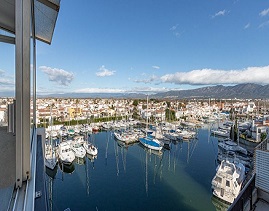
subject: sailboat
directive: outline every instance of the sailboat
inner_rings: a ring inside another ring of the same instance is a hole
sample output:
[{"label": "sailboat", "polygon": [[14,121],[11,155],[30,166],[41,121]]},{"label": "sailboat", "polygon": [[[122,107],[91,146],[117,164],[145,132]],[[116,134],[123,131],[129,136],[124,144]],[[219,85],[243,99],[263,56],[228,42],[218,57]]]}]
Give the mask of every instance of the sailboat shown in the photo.
[{"label": "sailboat", "polygon": [[[145,137],[139,137],[139,142],[144,146],[150,149],[159,151],[162,150],[164,143],[160,141],[155,138],[148,136],[148,134],[147,132]],[[148,128],[148,95],[147,98],[147,109],[146,126],[146,132]]]},{"label": "sailboat", "polygon": [[57,163],[57,158],[56,153],[52,145],[51,140],[50,143],[46,143],[45,146],[45,166],[50,169],[52,170],[56,167]]},{"label": "sailboat", "polygon": [[[88,141],[84,141],[83,146],[85,149],[87,154],[91,155],[92,156],[97,156],[98,152],[98,150],[96,146],[94,146],[94,144]],[[88,135],[86,135],[87,140],[88,139]]]},{"label": "sailboat", "polygon": [[[55,150],[53,146],[52,140],[52,136],[50,134],[49,138],[49,142],[46,142],[45,145],[45,166],[48,167],[48,168],[53,170],[55,167],[57,163],[57,156]],[[52,117],[50,119],[50,128],[52,128]],[[52,116],[51,114],[51,110],[52,106],[50,106],[50,115]]]}]

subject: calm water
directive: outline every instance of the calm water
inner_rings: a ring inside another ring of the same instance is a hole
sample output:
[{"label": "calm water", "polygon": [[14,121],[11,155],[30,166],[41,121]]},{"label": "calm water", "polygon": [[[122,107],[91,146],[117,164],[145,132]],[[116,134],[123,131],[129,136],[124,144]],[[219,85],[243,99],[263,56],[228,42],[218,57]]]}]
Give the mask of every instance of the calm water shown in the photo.
[{"label": "calm water", "polygon": [[199,129],[198,139],[191,142],[180,142],[171,145],[171,150],[164,150],[162,154],[155,154],[146,150],[138,143],[128,147],[121,147],[114,138],[111,132],[102,132],[92,135],[88,138],[97,146],[99,151],[97,159],[91,159],[87,157],[84,161],[77,162],[68,169],[64,168],[64,173],[59,166],[54,173],[54,178],[47,177],[47,181],[48,187],[52,194],[52,199],[50,205],[53,210],[63,210],[67,208],[74,210],[215,210],[215,206],[212,203],[211,181],[215,174],[217,150],[217,139],[210,136],[208,129],[206,127]]}]

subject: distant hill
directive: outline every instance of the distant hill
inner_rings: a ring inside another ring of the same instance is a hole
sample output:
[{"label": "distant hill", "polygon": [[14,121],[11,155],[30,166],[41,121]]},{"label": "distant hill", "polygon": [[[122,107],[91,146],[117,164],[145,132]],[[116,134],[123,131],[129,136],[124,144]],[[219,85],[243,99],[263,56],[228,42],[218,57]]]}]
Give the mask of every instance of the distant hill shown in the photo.
[{"label": "distant hill", "polygon": [[[189,98],[187,99],[194,98],[206,98],[229,99],[235,98],[254,99],[269,99],[269,85],[261,85],[248,83],[246,84],[241,84],[233,86],[222,86],[224,85],[210,86],[200,88],[188,90],[172,91],[164,92],[150,95],[149,98],[159,98],[178,99]],[[129,98],[136,99],[145,99],[147,95],[142,93],[67,93],[63,94],[38,95],[39,98],[53,97],[56,98],[125,98],[125,99]],[[0,92],[0,97],[9,96],[14,96],[14,93],[10,93]]]},{"label": "distant hill", "polygon": [[218,98],[227,99],[235,98],[256,99],[269,98],[269,85],[260,85],[248,83],[246,84],[241,84],[233,86],[222,86],[224,85],[211,86],[200,88],[190,90],[170,91],[163,93],[158,93],[154,95],[152,95],[156,98],[172,98],[176,99],[189,98],[215,98],[220,99]]},{"label": "distant hill", "polygon": [[126,98],[139,99],[146,98],[146,95],[137,93],[66,93],[62,94],[58,94],[42,95],[41,95],[37,97],[44,98],[48,97],[59,98],[121,98],[128,99]]}]

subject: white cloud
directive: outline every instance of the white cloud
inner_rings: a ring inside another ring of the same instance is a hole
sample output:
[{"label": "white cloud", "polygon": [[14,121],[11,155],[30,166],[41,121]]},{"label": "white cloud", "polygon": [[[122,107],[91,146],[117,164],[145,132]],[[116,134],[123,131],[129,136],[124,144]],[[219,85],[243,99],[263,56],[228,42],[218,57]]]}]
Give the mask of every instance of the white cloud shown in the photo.
[{"label": "white cloud", "polygon": [[265,22],[264,22],[258,26],[260,27],[258,28],[263,28],[268,26],[269,24],[269,20]]},{"label": "white cloud", "polygon": [[166,92],[172,90],[164,87],[134,87],[126,89],[122,89],[104,88],[88,88],[78,89],[73,92],[76,93],[149,93]]},{"label": "white cloud", "polygon": [[152,74],[149,78],[143,79],[137,79],[133,80],[134,82],[139,83],[147,83],[145,84],[150,83],[155,81],[159,78],[157,76],[153,75]]},{"label": "white cloud", "polygon": [[106,69],[104,65],[103,65],[98,69],[101,71],[97,72],[96,71],[96,75],[99,77],[111,76],[115,74],[114,73],[117,71],[114,71]]},{"label": "white cloud", "polygon": [[156,65],[152,66],[152,68],[156,69],[160,69],[160,67],[158,66],[154,66]]},{"label": "white cloud", "polygon": [[183,33],[177,32],[175,32],[174,35],[179,38],[182,34]]},{"label": "white cloud", "polygon": [[179,84],[202,85],[206,85],[227,84],[231,84],[252,83],[265,84],[269,84],[269,66],[265,66],[263,67],[249,67],[245,69],[239,70],[219,70],[207,69],[193,70],[189,72],[177,72],[173,74],[166,74],[160,78],[162,82],[167,83]]},{"label": "white cloud", "polygon": [[248,29],[250,27],[250,23],[249,23],[245,25],[244,28],[244,29]]},{"label": "white cloud", "polygon": [[219,11],[212,16],[212,18],[214,18],[219,16],[223,16],[228,12],[225,10],[221,10],[223,11]]},{"label": "white cloud", "polygon": [[63,70],[64,69],[53,68],[45,66],[40,66],[39,69],[43,72],[48,75],[49,79],[49,81],[51,81],[55,82],[60,85],[64,86],[68,86],[68,84],[70,84],[74,78],[74,74],[70,72]]},{"label": "white cloud", "polygon": [[1,90],[6,89],[10,89],[5,87],[6,86],[14,86],[15,84],[14,77],[7,76],[5,72],[5,71],[0,69],[0,84]]},{"label": "white cloud", "polygon": [[0,80],[0,84],[1,88],[4,84],[4,86],[9,85],[7,86],[14,85],[15,85],[15,82],[12,80],[6,78],[2,78],[1,76]]},{"label": "white cloud", "polygon": [[148,93],[152,92],[150,93],[165,92],[170,91],[170,89],[163,87],[135,87],[130,90],[125,92],[143,93]]},{"label": "white cloud", "polygon": [[78,89],[73,92],[78,93],[123,93],[126,91],[121,89],[104,88],[84,88],[82,89]]},{"label": "white cloud", "polygon": [[169,30],[173,31],[177,29],[178,25],[177,23],[176,25],[172,26]]},{"label": "white cloud", "polygon": [[264,16],[268,15],[269,13],[269,8],[267,9],[266,9],[260,12],[259,15],[263,17]]}]

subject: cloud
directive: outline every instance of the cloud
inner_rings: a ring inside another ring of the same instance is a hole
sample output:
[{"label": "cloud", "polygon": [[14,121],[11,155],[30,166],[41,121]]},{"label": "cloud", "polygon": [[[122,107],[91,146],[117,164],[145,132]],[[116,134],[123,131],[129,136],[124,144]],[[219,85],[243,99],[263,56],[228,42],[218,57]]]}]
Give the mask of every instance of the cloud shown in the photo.
[{"label": "cloud", "polygon": [[6,86],[15,85],[15,82],[12,80],[4,78],[1,77],[0,80],[0,86],[4,86],[2,85]]},{"label": "cloud", "polygon": [[265,66],[263,67],[249,67],[245,69],[239,70],[221,70],[207,69],[193,70],[189,72],[177,72],[173,74],[167,74],[160,77],[160,80],[165,83],[181,84],[200,85],[206,85],[227,84],[231,84],[252,83],[265,84],[269,84],[269,66]]},{"label": "cloud", "polygon": [[152,92],[150,93],[165,92],[172,90],[164,87],[135,87],[130,90],[126,91],[127,92],[142,93],[148,93]]},{"label": "cloud", "polygon": [[179,38],[182,34],[183,33],[178,32],[174,32],[174,35]]},{"label": "cloud", "polygon": [[249,23],[245,25],[244,28],[244,29],[248,29],[250,27],[250,23]]},{"label": "cloud", "polygon": [[219,16],[223,16],[228,12],[225,10],[221,10],[223,11],[219,11],[212,16],[212,18],[214,18]]},{"label": "cloud", "polygon": [[49,81],[52,81],[60,85],[64,86],[68,86],[68,84],[70,84],[74,78],[74,74],[70,72],[63,70],[64,69],[53,68],[45,66],[40,66],[39,69],[43,72],[48,75],[49,79]]},{"label": "cloud", "polygon": [[88,88],[78,89],[73,92],[75,93],[149,93],[166,92],[175,89],[170,89],[163,87],[133,87],[131,88],[126,89],[122,89],[104,88]]},{"label": "cloud", "polygon": [[260,24],[258,28],[263,28],[268,26],[269,24],[269,20],[265,22],[264,22],[261,24]]},{"label": "cloud", "polygon": [[137,79],[133,80],[134,82],[139,83],[145,83],[146,84],[151,83],[158,80],[158,77],[154,75],[150,76],[149,78],[145,79]]},{"label": "cloud", "polygon": [[[15,84],[14,77],[7,76],[5,72],[5,71],[0,69],[0,86],[2,91],[5,87],[6,90],[5,86],[14,86]],[[9,89],[8,87],[7,89]]]},{"label": "cloud", "polygon": [[98,69],[101,71],[97,72],[96,71],[96,75],[99,77],[103,77],[110,76],[115,75],[113,74],[117,71],[114,71],[106,69],[104,65],[103,65]]},{"label": "cloud", "polygon": [[152,68],[156,69],[160,69],[160,67],[158,66],[152,66]]},{"label": "cloud", "polygon": [[175,31],[177,29],[178,25],[179,24],[177,24],[173,26],[168,30]]},{"label": "cloud", "polygon": [[126,91],[121,89],[104,88],[84,88],[82,89],[78,89],[73,92],[78,93],[123,93]]},{"label": "cloud", "polygon": [[269,8],[267,9],[266,9],[260,12],[259,15],[263,17],[264,16],[268,15],[269,13]]},{"label": "cloud", "polygon": [[172,31],[173,35],[174,35],[178,38],[185,32],[183,31],[184,32],[179,32],[179,30],[177,30],[178,26],[178,24],[177,24],[173,26],[168,30]]}]

